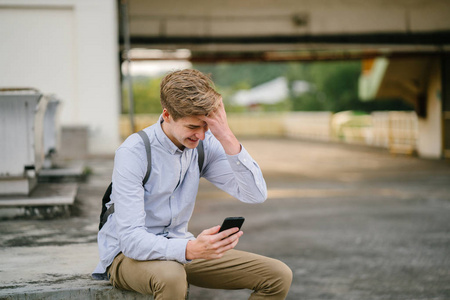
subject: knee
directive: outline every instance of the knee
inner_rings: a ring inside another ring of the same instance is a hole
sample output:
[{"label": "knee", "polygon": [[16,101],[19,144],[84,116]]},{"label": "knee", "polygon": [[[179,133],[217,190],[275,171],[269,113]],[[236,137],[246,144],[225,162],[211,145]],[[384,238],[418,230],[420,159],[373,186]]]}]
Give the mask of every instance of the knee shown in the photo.
[{"label": "knee", "polygon": [[172,272],[174,271],[170,271],[168,272],[161,272],[158,276],[158,281],[166,287],[171,288],[176,286],[181,285],[184,283],[187,285],[186,275],[185,272],[178,271]]},{"label": "knee", "polygon": [[273,270],[273,272],[274,280],[284,289],[290,290],[289,289],[290,287],[292,282],[293,276],[292,270],[284,263],[280,261],[277,261],[277,263]]},{"label": "knee", "polygon": [[284,263],[278,260],[273,259],[270,265],[270,274],[264,283],[260,287],[262,292],[271,295],[277,295],[280,299],[284,299],[287,295],[289,291],[292,282],[293,276],[292,270]]},{"label": "knee", "polygon": [[165,266],[167,267],[159,271],[156,276],[158,278],[153,278],[150,283],[153,287],[152,289],[154,293],[162,292],[166,295],[169,294],[174,297],[168,299],[179,299],[174,295],[185,295],[187,292],[188,285],[185,272],[183,267],[180,268],[178,263],[174,263],[174,268]]}]

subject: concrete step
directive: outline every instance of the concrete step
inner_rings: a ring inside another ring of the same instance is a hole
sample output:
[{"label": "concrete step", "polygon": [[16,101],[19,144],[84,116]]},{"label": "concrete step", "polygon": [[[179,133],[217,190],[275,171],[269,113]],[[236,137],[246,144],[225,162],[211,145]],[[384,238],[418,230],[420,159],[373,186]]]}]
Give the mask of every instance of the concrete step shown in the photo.
[{"label": "concrete step", "polygon": [[119,299],[153,299],[153,297],[132,292],[122,291],[115,288],[107,281],[92,280],[91,273],[99,261],[96,242],[87,244],[80,244],[60,246],[25,247],[13,247],[0,249],[0,256],[2,260],[0,267],[0,299]]},{"label": "concrete step", "polygon": [[86,176],[85,171],[85,165],[80,162],[78,163],[74,163],[69,166],[60,167],[46,168],[41,169],[38,175],[39,182],[76,182],[85,179]]},{"label": "concrete step", "polygon": [[40,300],[45,299],[49,300],[70,299],[80,299],[87,300],[91,299],[120,300],[150,300],[154,298],[150,295],[143,295],[133,292],[121,291],[110,286],[108,287],[93,287],[87,288],[59,290],[55,291],[47,292],[38,292],[19,294],[14,294],[6,296],[0,296],[0,299],[17,300]]},{"label": "concrete step", "polygon": [[33,206],[31,207],[44,206],[73,205],[77,193],[78,183],[39,183],[35,189],[27,196],[17,196],[13,195],[7,196],[0,196],[0,208],[17,207],[22,207]]}]

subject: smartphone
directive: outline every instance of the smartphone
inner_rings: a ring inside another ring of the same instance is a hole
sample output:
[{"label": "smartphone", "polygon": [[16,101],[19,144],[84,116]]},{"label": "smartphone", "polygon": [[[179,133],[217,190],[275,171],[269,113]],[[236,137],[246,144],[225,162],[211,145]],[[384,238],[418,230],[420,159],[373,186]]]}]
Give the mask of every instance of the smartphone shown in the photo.
[{"label": "smartphone", "polygon": [[221,232],[228,229],[238,227],[239,229],[241,228],[243,223],[245,220],[245,218],[243,217],[228,217],[224,219],[224,220],[219,231],[220,232]]}]

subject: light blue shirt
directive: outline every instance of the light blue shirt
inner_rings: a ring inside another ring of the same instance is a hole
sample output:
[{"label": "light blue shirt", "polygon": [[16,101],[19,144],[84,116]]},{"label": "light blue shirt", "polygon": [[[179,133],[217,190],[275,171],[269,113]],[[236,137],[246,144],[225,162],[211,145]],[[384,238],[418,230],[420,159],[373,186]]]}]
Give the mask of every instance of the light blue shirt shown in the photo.
[{"label": "light blue shirt", "polygon": [[98,234],[98,241],[100,260],[93,274],[104,274],[116,255],[122,252],[125,256],[137,260],[172,260],[187,264],[185,255],[187,242],[195,237],[187,229],[194,208],[200,177],[205,178],[219,188],[245,203],[262,203],[267,197],[267,190],[265,181],[258,165],[242,146],[240,153],[232,156],[225,153],[219,141],[208,131],[205,136],[204,145],[205,159],[201,175],[198,165],[198,154],[196,149],[188,149],[180,150],[164,133],[159,122],[143,130],[150,138],[152,159],[150,177],[143,187],[142,182],[147,170],[147,156],[142,138],[137,134],[130,135],[116,151],[112,180],[113,184],[110,204],[114,202],[115,210]]}]

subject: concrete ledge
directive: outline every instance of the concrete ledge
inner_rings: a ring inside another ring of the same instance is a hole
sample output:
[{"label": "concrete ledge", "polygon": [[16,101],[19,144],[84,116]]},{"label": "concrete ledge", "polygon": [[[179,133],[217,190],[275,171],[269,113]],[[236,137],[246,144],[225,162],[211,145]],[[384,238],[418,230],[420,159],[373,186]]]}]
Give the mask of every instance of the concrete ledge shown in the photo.
[{"label": "concrete ledge", "polygon": [[78,185],[75,183],[55,184],[45,183],[40,183],[33,191],[29,196],[0,196],[0,208],[11,207],[41,206],[64,205],[73,205],[77,192]]},{"label": "concrete ledge", "polygon": [[107,281],[92,280],[91,274],[99,260],[96,242],[86,244],[76,244],[61,246],[23,247],[0,248],[0,256],[2,260],[0,267],[0,299],[116,299],[153,299],[153,297],[116,289]]},{"label": "concrete ledge", "polygon": [[0,297],[0,299],[16,300],[53,299],[108,299],[120,300],[124,299],[129,300],[144,300],[153,299],[153,297],[139,294],[138,293],[123,291],[116,289],[111,286],[105,286],[103,287],[95,287],[80,289],[73,289],[59,290],[48,292],[41,292],[18,294],[14,294]]},{"label": "concrete ledge", "polygon": [[38,175],[39,182],[77,182],[85,178],[84,169],[85,167],[83,163],[79,162],[70,166],[56,167],[41,169]]}]

